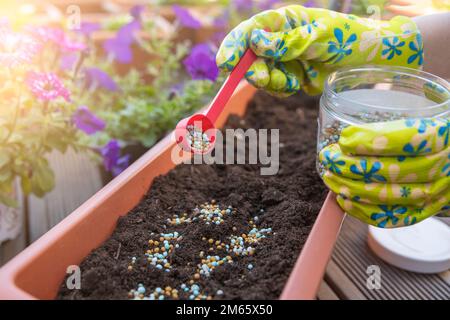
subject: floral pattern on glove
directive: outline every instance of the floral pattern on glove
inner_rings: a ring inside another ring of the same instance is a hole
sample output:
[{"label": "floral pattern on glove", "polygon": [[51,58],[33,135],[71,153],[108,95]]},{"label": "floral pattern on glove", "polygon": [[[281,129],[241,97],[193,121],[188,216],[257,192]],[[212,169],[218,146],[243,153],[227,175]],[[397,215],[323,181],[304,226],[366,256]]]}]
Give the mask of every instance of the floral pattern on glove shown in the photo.
[{"label": "floral pattern on glove", "polygon": [[226,36],[219,49],[216,59],[217,65],[224,71],[231,71],[247,48],[251,48],[260,58],[258,66],[254,65],[246,76],[250,83],[275,95],[286,96],[302,89],[309,94],[319,94],[323,89],[324,82],[330,73],[343,66],[360,65],[369,62],[373,64],[405,66],[418,69],[423,63],[423,42],[416,26],[411,19],[399,16],[387,21],[372,20],[316,8],[307,8],[297,5],[292,5],[273,10],[264,11],[241,23]]},{"label": "floral pattern on glove", "polygon": [[448,143],[448,136],[450,132],[449,119],[409,119],[344,127],[338,142],[324,147],[319,154],[319,163],[322,169],[322,178],[325,183],[337,196],[338,203],[347,213],[356,217],[367,223],[380,227],[389,228],[406,226],[419,222],[432,215],[449,213],[450,205],[450,147]]}]

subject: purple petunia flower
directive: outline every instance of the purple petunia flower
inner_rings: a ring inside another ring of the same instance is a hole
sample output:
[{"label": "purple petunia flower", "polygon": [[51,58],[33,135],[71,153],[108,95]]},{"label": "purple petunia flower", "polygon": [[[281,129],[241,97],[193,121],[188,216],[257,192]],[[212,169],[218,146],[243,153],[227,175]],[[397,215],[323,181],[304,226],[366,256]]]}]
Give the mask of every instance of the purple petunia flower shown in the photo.
[{"label": "purple petunia flower", "polygon": [[115,166],[111,169],[113,176],[117,176],[118,175],[122,172],[129,166],[130,158],[130,154],[126,154],[118,159]]},{"label": "purple petunia flower", "polygon": [[170,87],[170,91],[169,91],[171,95],[179,95],[183,93],[185,83],[184,82],[180,82],[175,84]]},{"label": "purple petunia flower", "polygon": [[274,5],[280,2],[280,0],[265,0],[261,2],[260,2],[258,6],[260,10],[267,10],[272,9]]},{"label": "purple petunia flower", "polygon": [[175,14],[177,19],[183,27],[194,29],[198,29],[202,26],[200,21],[193,17],[190,12],[186,9],[178,5],[173,5],[172,8]]},{"label": "purple petunia flower", "polygon": [[118,141],[112,138],[105,146],[101,148],[100,152],[103,158],[103,163],[106,170],[113,173],[114,177],[119,174],[128,167],[130,158],[128,154],[121,157],[120,154],[120,146]]},{"label": "purple petunia flower", "polygon": [[77,62],[78,58],[78,54],[76,53],[70,53],[63,55],[60,59],[60,68],[63,70],[72,70]]},{"label": "purple petunia flower", "polygon": [[103,161],[104,167],[107,171],[111,171],[117,163],[120,157],[120,149],[121,149],[118,141],[114,139],[111,139],[106,145],[101,148],[100,152],[103,158]]},{"label": "purple petunia flower", "polygon": [[115,38],[106,41],[103,46],[105,51],[110,55],[116,60],[121,63],[126,64],[131,62],[133,56],[132,52],[131,45],[132,44],[122,43],[118,40]]},{"label": "purple petunia flower", "polygon": [[214,18],[213,23],[214,27],[222,29],[227,28],[229,24],[230,14],[230,12],[227,8],[221,15]]},{"label": "purple petunia flower", "polygon": [[216,65],[215,58],[213,52],[208,44],[199,44],[194,46],[190,54],[183,62],[188,72],[194,80],[198,80],[207,79],[212,81],[216,81],[219,71]]},{"label": "purple petunia flower", "polygon": [[209,55],[211,57],[215,57],[215,53],[213,52],[212,47],[209,43],[201,43],[194,45],[191,49],[191,53],[196,54],[201,53],[205,53]]},{"label": "purple petunia flower", "polygon": [[121,27],[118,31],[116,35],[116,38],[121,42],[130,44],[134,42],[135,40],[136,33],[141,30],[141,22],[137,20],[134,20],[129,23]]},{"label": "purple petunia flower", "polygon": [[140,19],[140,18],[142,14],[145,9],[145,5],[135,5],[130,9],[130,13],[133,17],[135,19]]},{"label": "purple petunia flower", "polygon": [[101,87],[110,91],[116,91],[119,89],[117,84],[116,83],[107,73],[100,69],[98,68],[93,67],[89,68],[84,69],[86,77],[86,83],[87,87],[97,86]]},{"label": "purple petunia flower", "polygon": [[84,23],[81,23],[80,29],[77,31],[87,37],[89,37],[92,33],[101,29],[101,27],[99,23],[86,22],[82,22]]},{"label": "purple petunia flower", "polygon": [[309,0],[307,1],[302,5],[305,7],[320,7],[319,4],[318,6],[314,0]]},{"label": "purple petunia flower", "polygon": [[122,63],[130,63],[132,59],[132,51],[131,46],[135,39],[135,33],[141,29],[141,23],[137,20],[133,20],[133,21],[121,27],[114,38],[106,41],[103,45],[106,52],[114,57],[118,61]]},{"label": "purple petunia flower", "polygon": [[70,94],[56,74],[50,73],[38,73],[32,71],[27,74],[26,82],[29,88],[34,95],[38,98],[42,100],[47,101],[53,100],[59,97],[63,97],[66,101],[70,101]]},{"label": "purple petunia flower", "polygon": [[80,106],[72,116],[72,120],[76,127],[86,133],[86,134],[91,135],[99,131],[102,131],[105,127],[105,122],[94,114],[85,106]]},{"label": "purple petunia flower", "polygon": [[253,8],[253,4],[254,6],[253,0],[233,0],[232,3],[233,5],[237,11],[251,11]]},{"label": "purple petunia flower", "polygon": [[216,32],[212,35],[211,40],[214,43],[219,46],[220,45],[227,34],[225,31],[219,31],[217,32]]}]

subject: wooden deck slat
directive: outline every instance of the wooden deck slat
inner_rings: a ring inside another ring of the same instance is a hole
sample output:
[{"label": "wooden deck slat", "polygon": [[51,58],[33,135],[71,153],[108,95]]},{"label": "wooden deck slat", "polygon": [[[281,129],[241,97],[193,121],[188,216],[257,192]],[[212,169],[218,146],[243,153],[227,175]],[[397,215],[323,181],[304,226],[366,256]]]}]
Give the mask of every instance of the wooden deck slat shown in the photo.
[{"label": "wooden deck slat", "polygon": [[[450,299],[450,271],[439,274],[422,274],[414,273],[399,269],[386,263],[371,252],[367,245],[367,226],[358,220],[348,216],[345,222],[338,240],[325,278],[334,290],[339,293],[341,298],[352,299],[390,299]],[[381,270],[381,289],[377,290],[371,290],[367,288],[366,283],[368,276],[365,271],[369,265],[378,265]]]},{"label": "wooden deck slat", "polygon": [[365,300],[367,299],[349,278],[345,274],[340,267],[336,263],[333,258],[329,263],[326,270],[325,280],[328,284],[333,290],[340,299],[346,299]]},{"label": "wooden deck slat", "polygon": [[[365,293],[366,281],[369,276],[366,272],[366,270],[369,265],[364,265],[359,262],[358,259],[354,259],[349,255],[346,252],[342,253],[337,248],[336,257],[336,263],[340,266],[352,266],[342,271],[349,278],[363,295],[368,299],[377,299],[376,290],[367,290]],[[395,295],[390,292],[386,292],[386,299],[394,299]],[[353,297],[349,296],[348,299],[353,299]]]},{"label": "wooden deck slat", "polygon": [[[380,266],[382,274],[382,290],[370,290],[361,284],[366,283],[367,275],[361,272],[358,278],[354,278],[360,285],[359,287],[365,295],[373,295],[372,299],[391,299],[395,298],[400,299],[437,299],[441,297],[435,292],[438,290],[431,291],[423,286],[412,285],[417,278],[425,275],[412,274],[389,265],[372,254],[369,250],[366,244],[366,235],[367,231],[366,227],[358,221],[351,221],[348,223],[357,223],[350,229],[355,230],[358,224],[364,232],[358,233],[359,242],[359,246],[352,242],[348,236],[351,232],[345,233],[342,240],[338,243],[337,248],[342,247],[344,251],[343,255],[347,256],[353,252],[358,253],[357,259],[359,264],[363,269],[372,264]],[[344,270],[349,270],[347,265]]]},{"label": "wooden deck slat", "polygon": [[[367,246],[368,254],[365,260],[370,260],[377,264],[377,261],[382,269],[383,275],[389,279],[391,283],[396,284],[387,286],[387,289],[392,291],[399,287],[403,289],[397,297],[404,299],[409,298],[404,294],[407,292],[413,293],[413,299],[438,299],[443,297],[438,294],[440,281],[436,275],[431,275],[419,274],[406,271],[397,268],[389,265],[371,253]],[[365,232],[360,234],[364,237],[361,239],[365,242],[367,238],[367,229]],[[379,298],[383,298],[382,294]]]},{"label": "wooden deck slat", "polygon": [[[348,252],[352,252],[354,248],[354,242],[355,240],[364,245],[364,252],[368,252],[370,250],[366,243],[367,226],[360,225],[361,229],[358,234],[354,227],[349,229],[348,231],[344,236],[350,237],[339,243],[342,247],[343,251],[342,255],[348,256]],[[387,274],[382,273],[382,280],[397,283],[397,286],[388,287],[385,293],[385,298],[394,299],[398,297],[404,296],[405,299],[414,299],[414,292],[412,292],[400,282],[397,281],[395,276],[389,273]],[[376,290],[366,290],[366,280],[369,276],[366,272],[368,266],[372,264],[378,265],[382,268],[378,261],[366,261],[350,254],[349,257],[354,257],[352,263],[359,266],[359,279],[364,280],[360,287],[362,291],[364,291],[374,299],[378,297]],[[362,229],[365,229],[362,233]]]},{"label": "wooden deck slat", "polygon": [[317,297],[320,300],[339,300],[339,298],[337,295],[325,281],[322,281],[321,285],[318,292]]},{"label": "wooden deck slat", "polygon": [[[366,264],[358,257],[352,257],[353,256],[348,254],[348,252],[352,251],[352,247],[346,247],[344,243],[341,248],[337,249],[336,254],[342,257],[351,257],[353,258],[347,259],[342,259],[339,261],[344,261],[339,265],[353,265],[358,268],[358,272],[353,274],[351,278],[359,280],[354,282],[356,282],[359,289],[364,292],[367,297],[373,299],[379,299],[378,290],[373,290],[366,290],[366,282],[369,275],[366,273],[367,267],[374,264],[379,265],[379,263]],[[410,292],[405,288],[400,288],[400,283],[398,284],[399,286],[388,287],[387,289],[383,287],[384,282],[396,282],[396,278],[392,275],[383,273],[383,268],[380,264],[382,275],[381,282],[382,280],[382,288],[380,290],[384,290],[384,299],[394,299],[397,297],[403,296],[407,299],[414,299],[414,294]]]},{"label": "wooden deck slat", "polygon": [[443,279],[446,284],[450,286],[450,271],[446,271],[439,274],[439,276]]}]

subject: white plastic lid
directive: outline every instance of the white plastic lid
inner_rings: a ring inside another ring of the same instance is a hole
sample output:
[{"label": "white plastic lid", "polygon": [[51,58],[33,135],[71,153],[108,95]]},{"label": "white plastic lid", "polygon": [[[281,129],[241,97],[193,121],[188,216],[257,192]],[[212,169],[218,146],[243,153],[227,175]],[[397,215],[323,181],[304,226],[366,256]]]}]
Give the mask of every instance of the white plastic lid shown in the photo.
[{"label": "white plastic lid", "polygon": [[369,226],[368,239],[368,243],[373,252],[385,261],[397,267],[410,271],[422,273],[436,273],[445,271],[450,269],[450,227],[444,223],[435,218],[429,218],[417,224],[407,227],[391,229],[385,229],[372,226]]}]

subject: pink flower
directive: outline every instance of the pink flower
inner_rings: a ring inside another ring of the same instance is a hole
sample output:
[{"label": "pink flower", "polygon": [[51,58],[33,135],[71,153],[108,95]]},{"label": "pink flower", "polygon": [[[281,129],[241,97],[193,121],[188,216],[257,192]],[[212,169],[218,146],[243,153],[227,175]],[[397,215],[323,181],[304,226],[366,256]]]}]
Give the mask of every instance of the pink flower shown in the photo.
[{"label": "pink flower", "polygon": [[64,31],[60,28],[53,27],[39,26],[27,26],[26,30],[36,38],[44,43],[51,42],[58,44],[61,42],[64,36]]},{"label": "pink flower", "polygon": [[59,97],[63,97],[66,101],[70,101],[70,93],[64,86],[60,79],[55,74],[51,73],[45,73],[29,72],[27,76],[26,82],[30,89],[33,94],[38,98],[44,101],[48,101],[53,100]]},{"label": "pink flower", "polygon": [[86,49],[86,44],[72,39],[65,33],[63,29],[54,27],[45,27],[47,26],[34,27],[30,26],[28,29],[31,34],[38,39],[43,43],[47,43],[49,42],[54,44],[58,46],[61,50],[66,51],[78,51]]},{"label": "pink flower", "polygon": [[18,33],[11,30],[8,24],[4,23],[0,23],[0,65],[8,67],[16,67],[20,65],[30,63],[39,50],[40,48],[39,44],[31,37],[27,35]]}]

